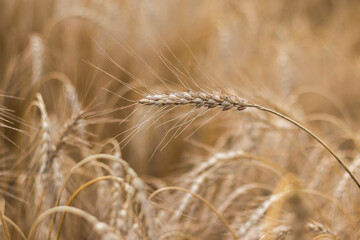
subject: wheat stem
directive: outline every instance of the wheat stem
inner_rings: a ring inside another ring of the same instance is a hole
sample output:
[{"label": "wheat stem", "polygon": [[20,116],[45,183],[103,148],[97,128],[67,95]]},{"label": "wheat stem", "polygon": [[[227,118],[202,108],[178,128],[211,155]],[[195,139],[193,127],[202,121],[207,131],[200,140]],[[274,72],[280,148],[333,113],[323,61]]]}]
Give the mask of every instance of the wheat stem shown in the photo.
[{"label": "wheat stem", "polygon": [[238,239],[237,235],[236,234],[232,229],[228,222],[226,220],[211,203],[201,196],[185,188],[173,186],[167,186],[169,187],[164,187],[153,192],[149,197],[149,201],[156,195],[160,193],[160,192],[173,190],[180,191],[190,194],[194,197],[198,199],[202,202],[208,207],[209,207],[211,211],[213,211],[216,215],[222,222],[228,230],[234,239]]},{"label": "wheat stem", "polygon": [[[120,178],[113,176],[104,176],[100,177],[93,179],[82,185],[73,193],[67,202],[65,206],[70,206],[70,205],[74,199],[81,191],[95,183],[106,180],[112,180],[118,182],[122,184],[126,184],[122,178]],[[62,226],[66,215],[66,211],[65,210],[62,214],[61,219],[59,225],[58,231],[56,239],[59,240],[61,235]]]},{"label": "wheat stem", "polygon": [[335,152],[323,141],[316,135],[304,126],[302,125],[296,121],[286,116],[271,109],[266,108],[256,104],[252,106],[259,110],[271,113],[295,125],[304,131],[308,134],[324,147],[337,161],[349,175],[353,180],[359,189],[360,189],[360,184],[359,182],[354,175],[341,159],[337,156]]},{"label": "wheat stem", "polygon": [[335,153],[328,145],[312,132],[302,125],[296,121],[286,116],[271,109],[266,108],[256,104],[251,103],[242,99],[237,96],[233,95],[226,95],[221,92],[213,91],[212,93],[204,92],[198,92],[189,90],[186,92],[174,92],[162,94],[150,95],[146,96],[146,98],[139,100],[138,103],[144,105],[150,105],[160,107],[166,106],[185,105],[189,105],[194,106],[197,108],[205,107],[210,108],[214,108],[216,107],[221,109],[224,111],[228,110],[233,109],[240,111],[250,107],[273,114],[293,124],[303,130],[323,146],[337,161],[353,180],[356,184],[360,190],[360,184],[354,175],[345,164]]}]

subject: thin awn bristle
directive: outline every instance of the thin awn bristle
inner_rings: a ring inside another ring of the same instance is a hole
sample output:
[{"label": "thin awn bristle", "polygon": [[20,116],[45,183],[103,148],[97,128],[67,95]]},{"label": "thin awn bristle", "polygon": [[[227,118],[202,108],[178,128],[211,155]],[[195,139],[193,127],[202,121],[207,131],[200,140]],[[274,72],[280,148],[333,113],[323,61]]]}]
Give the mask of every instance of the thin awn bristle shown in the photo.
[{"label": "thin awn bristle", "polygon": [[146,98],[139,100],[139,104],[148,105],[152,105],[160,107],[162,106],[185,105],[189,105],[194,106],[198,108],[202,107],[213,108],[217,107],[223,109],[224,111],[232,109],[240,110],[244,110],[248,107],[254,107],[254,105],[234,95],[226,95],[220,92],[215,91],[211,93],[203,92],[198,92],[190,90],[186,92],[174,92],[163,94],[148,95]]}]

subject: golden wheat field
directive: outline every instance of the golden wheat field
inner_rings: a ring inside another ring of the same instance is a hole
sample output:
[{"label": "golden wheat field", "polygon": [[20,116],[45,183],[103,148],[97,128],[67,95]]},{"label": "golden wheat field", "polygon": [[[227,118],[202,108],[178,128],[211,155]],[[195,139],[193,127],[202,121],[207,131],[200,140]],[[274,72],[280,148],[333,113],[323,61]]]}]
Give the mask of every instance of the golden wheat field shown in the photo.
[{"label": "golden wheat field", "polygon": [[0,239],[42,240],[46,239],[159,240],[216,240],[221,239],[270,240],[333,239],[360,240],[360,2],[355,0],[252,0],[199,1],[181,0],[0,0]]}]

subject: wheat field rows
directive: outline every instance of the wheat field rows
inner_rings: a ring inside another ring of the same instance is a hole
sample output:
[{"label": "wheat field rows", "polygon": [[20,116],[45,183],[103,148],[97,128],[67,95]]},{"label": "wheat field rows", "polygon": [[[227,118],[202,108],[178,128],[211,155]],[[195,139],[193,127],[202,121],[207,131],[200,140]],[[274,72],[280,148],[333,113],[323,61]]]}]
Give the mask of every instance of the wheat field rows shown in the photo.
[{"label": "wheat field rows", "polygon": [[0,0],[0,239],[51,239],[154,240],[243,239],[247,240],[344,239],[360,239],[360,53],[360,2],[355,0],[276,0],[272,1],[160,0]]}]

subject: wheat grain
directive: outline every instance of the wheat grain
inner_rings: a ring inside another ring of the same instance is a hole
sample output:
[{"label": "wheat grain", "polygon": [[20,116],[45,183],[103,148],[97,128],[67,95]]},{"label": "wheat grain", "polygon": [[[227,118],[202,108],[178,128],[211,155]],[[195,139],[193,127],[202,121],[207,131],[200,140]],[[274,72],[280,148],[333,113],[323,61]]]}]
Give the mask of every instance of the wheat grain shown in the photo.
[{"label": "wheat grain", "polygon": [[226,95],[221,92],[217,92],[215,91],[211,93],[203,92],[197,92],[189,90],[186,92],[174,92],[166,94],[157,94],[145,96],[147,97],[138,101],[141,104],[148,105],[152,105],[160,107],[162,106],[183,105],[190,105],[194,106],[198,108],[202,107],[213,108],[217,107],[223,109],[224,111],[229,110],[234,108],[237,110],[243,110],[249,107],[253,107],[254,105],[234,95]]}]

